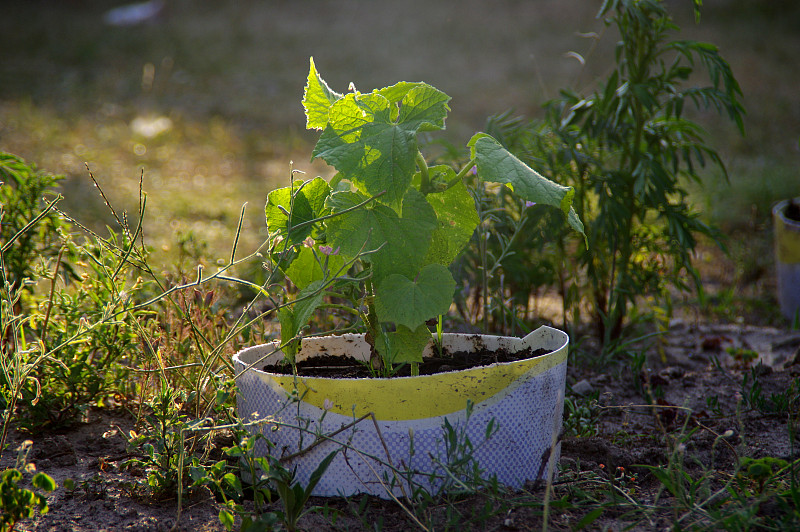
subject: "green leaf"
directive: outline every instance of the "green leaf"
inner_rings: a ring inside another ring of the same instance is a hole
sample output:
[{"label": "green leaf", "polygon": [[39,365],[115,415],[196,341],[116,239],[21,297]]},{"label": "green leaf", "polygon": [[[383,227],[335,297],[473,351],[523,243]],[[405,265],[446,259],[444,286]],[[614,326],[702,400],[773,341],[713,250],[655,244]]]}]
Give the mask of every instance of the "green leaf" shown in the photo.
[{"label": "green leaf", "polygon": [[581,530],[589,526],[595,522],[602,514],[604,512],[605,508],[601,506],[592,510],[582,517],[580,521],[574,525],[573,530]]},{"label": "green leaf", "polygon": [[[325,202],[330,194],[330,189],[326,181],[319,177],[305,182],[299,181],[294,183],[294,187],[285,187],[271,191],[267,198],[265,213],[269,234],[279,234],[290,239],[290,245],[296,245],[312,234],[314,224],[309,222],[327,214]],[[302,227],[296,227],[305,223]]]},{"label": "green leaf", "polygon": [[573,188],[560,185],[542,176],[509,152],[492,137],[482,133],[475,135],[469,143],[471,150],[472,158],[476,159],[478,175],[484,181],[495,182],[505,184],[511,188],[517,196],[527,201],[550,205],[559,209],[566,215],[569,225],[586,237],[583,224],[577,214],[572,207],[572,202],[575,192]]},{"label": "green leaf", "polygon": [[281,337],[284,344],[282,348],[285,359],[294,363],[299,346],[299,340],[293,338],[297,333],[298,327],[295,320],[294,313],[290,307],[286,306],[278,309],[277,313],[281,329]]},{"label": "green leaf", "polygon": [[379,90],[372,91],[386,98],[392,105],[391,121],[396,121],[399,115],[399,108],[396,104],[402,101],[408,92],[408,91],[417,86],[421,86],[421,83],[405,82],[400,82],[396,84]]},{"label": "green leaf", "polygon": [[218,517],[220,522],[229,532],[233,528],[235,521],[234,515],[231,511],[226,508],[221,508]]},{"label": "green leaf", "polygon": [[[422,264],[430,244],[431,236],[437,224],[436,215],[432,207],[416,189],[410,188],[404,200],[401,218],[391,207],[379,204],[354,210],[328,220],[327,229],[328,240],[333,247],[339,247],[343,256],[353,258],[361,251],[380,250],[363,257],[364,261],[371,263],[373,267],[373,280],[377,282],[388,273],[399,273],[410,277],[414,276]],[[352,192],[340,192],[332,194],[327,206],[335,213],[354,206],[368,199],[360,194]]]},{"label": "green leaf", "polygon": [[322,281],[315,281],[299,292],[292,306],[285,306],[278,309],[278,316],[281,329],[281,337],[283,342],[287,342],[282,349],[286,358],[293,362],[300,345],[300,339],[289,340],[295,337],[310,320],[313,313],[322,303],[324,293]]},{"label": "green leaf", "polygon": [[52,477],[44,473],[40,472],[35,474],[32,478],[32,484],[33,486],[46,492],[53,492],[56,488],[56,484]]},{"label": "green leaf", "polygon": [[303,498],[301,507],[304,505],[310,496],[313,490],[321,479],[324,474],[339,451],[339,449],[336,449],[326,456],[312,473],[309,478],[308,483],[303,493]]},{"label": "green leaf", "polygon": [[298,254],[284,272],[295,285],[300,289],[304,289],[315,281],[319,281],[324,278],[324,274],[322,266],[327,259],[327,270],[333,276],[344,264],[344,258],[338,255],[332,255],[326,256],[319,252],[319,246],[315,245],[314,249],[309,248],[304,246],[299,248]]},{"label": "green leaf", "polygon": [[412,330],[402,325],[398,325],[396,331],[389,334],[394,352],[391,363],[394,364],[422,362],[422,354],[424,349],[431,339],[431,332],[424,323],[414,330]]},{"label": "green leaf", "polygon": [[[463,183],[458,184],[442,192],[427,194],[426,199],[436,213],[437,221],[437,227],[433,234],[430,246],[424,262],[446,265],[451,264],[471,238],[479,222],[479,218],[473,198]],[[432,167],[429,171],[435,183],[434,172],[437,167]]]},{"label": "green leaf", "polygon": [[[330,109],[328,122],[314,150],[312,158],[321,158],[334,167],[362,193],[373,196],[386,192],[378,201],[392,205],[399,204],[410,184],[416,168],[415,160],[417,149],[416,132],[443,129],[450,97],[423,82],[412,86],[403,96],[398,108],[398,104],[377,91],[369,94],[349,94],[334,103]],[[395,98],[407,87],[385,89],[389,96]]]},{"label": "green leaf", "polygon": [[310,58],[310,67],[307,84],[304,91],[304,96],[302,101],[307,119],[307,129],[322,129],[328,124],[328,115],[331,105],[343,97],[343,95],[332,91],[324,80],[317,74],[313,58]]},{"label": "green leaf", "polygon": [[298,293],[294,309],[294,316],[297,327],[295,334],[304,326],[308,323],[315,310],[322,304],[324,293],[324,286],[323,281],[319,280],[313,282],[303,289]]},{"label": "green leaf", "polygon": [[448,312],[452,301],[455,288],[455,282],[447,268],[439,264],[429,264],[421,269],[414,281],[400,274],[392,274],[383,279],[376,287],[375,294],[375,309],[380,322],[390,322],[405,326],[410,329],[414,330],[429,319]]}]

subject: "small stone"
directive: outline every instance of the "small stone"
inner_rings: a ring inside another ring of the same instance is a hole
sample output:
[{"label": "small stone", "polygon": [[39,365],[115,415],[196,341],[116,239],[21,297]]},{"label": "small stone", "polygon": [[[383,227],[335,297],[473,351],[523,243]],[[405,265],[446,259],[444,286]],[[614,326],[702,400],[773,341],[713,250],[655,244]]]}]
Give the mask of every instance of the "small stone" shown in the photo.
[{"label": "small stone", "polygon": [[684,320],[679,318],[674,318],[669,321],[669,328],[672,329],[682,329],[686,327],[686,324]]},{"label": "small stone", "polygon": [[588,395],[594,391],[593,386],[585,378],[572,386],[572,391],[576,394],[582,396]]}]

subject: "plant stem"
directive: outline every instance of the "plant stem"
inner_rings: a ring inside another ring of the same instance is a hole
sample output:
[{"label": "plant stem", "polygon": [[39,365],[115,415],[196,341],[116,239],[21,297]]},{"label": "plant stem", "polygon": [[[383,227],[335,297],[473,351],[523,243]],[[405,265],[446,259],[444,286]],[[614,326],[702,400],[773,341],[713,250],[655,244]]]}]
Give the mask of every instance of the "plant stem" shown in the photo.
[{"label": "plant stem", "polygon": [[416,163],[419,168],[421,177],[420,192],[424,195],[428,194],[431,190],[429,172],[428,166],[421,152],[418,150],[415,157]]},{"label": "plant stem", "polygon": [[476,165],[476,158],[471,158],[467,163],[459,172],[456,176],[451,182],[447,184],[447,188],[454,186],[463,180]]},{"label": "plant stem", "polygon": [[[41,339],[43,344],[45,343],[47,334],[47,329],[52,309],[54,296],[59,269],[61,264],[66,245],[63,244],[59,252],[55,267],[51,280],[50,292],[42,329]],[[43,351],[47,351],[44,348]]]}]

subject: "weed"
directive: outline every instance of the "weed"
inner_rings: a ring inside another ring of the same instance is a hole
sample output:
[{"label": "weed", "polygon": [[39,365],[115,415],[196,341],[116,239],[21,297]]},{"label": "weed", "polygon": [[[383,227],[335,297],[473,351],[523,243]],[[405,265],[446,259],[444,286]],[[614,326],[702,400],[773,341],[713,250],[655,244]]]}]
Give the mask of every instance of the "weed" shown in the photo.
[{"label": "weed", "polygon": [[174,389],[162,380],[159,390],[154,397],[150,406],[150,412],[144,416],[142,433],[131,431],[127,442],[130,452],[137,452],[140,448],[143,454],[130,459],[123,464],[126,468],[139,467],[143,469],[150,492],[156,496],[170,496],[177,493],[180,479],[184,468],[189,467],[189,462],[186,458],[187,452],[186,432],[189,427],[188,417],[181,412],[186,395]]},{"label": "weed", "polygon": [[564,427],[563,429],[565,437],[589,437],[596,436],[599,432],[599,421],[600,413],[597,407],[598,391],[595,391],[585,397],[580,397],[566,396],[564,408]]},{"label": "weed", "polygon": [[795,378],[787,388],[780,392],[771,394],[768,398],[764,394],[760,379],[760,367],[756,366],[742,376],[741,393],[744,402],[749,408],[760,411],[761,413],[782,416],[786,416],[797,412],[800,407],[800,378]]},{"label": "weed", "polygon": [[306,487],[294,481],[294,474],[285,468],[277,461],[273,461],[269,468],[268,478],[271,484],[279,495],[284,509],[283,514],[279,514],[279,517],[288,530],[294,532],[297,528],[297,521],[308,511],[305,507],[312,492],[339,451],[338,448],[325,457],[312,473]]},{"label": "weed", "polygon": [[[713,45],[687,40],[672,40],[671,33],[677,30],[663,2],[625,0],[604,3],[599,14],[620,36],[615,55],[615,66],[594,92],[587,96],[568,90],[548,105],[545,120],[531,123],[497,116],[488,128],[508,148],[548,176],[557,176],[576,188],[575,206],[588,225],[589,248],[585,251],[570,234],[555,246],[562,253],[552,264],[552,271],[563,271],[559,289],[566,311],[579,312],[581,301],[588,301],[598,338],[606,345],[619,337],[637,299],[654,295],[664,308],[669,308],[669,285],[685,291],[687,275],[701,291],[699,277],[690,260],[700,234],[719,242],[719,232],[703,223],[686,200],[685,180],[700,182],[699,170],[708,160],[725,172],[720,156],[706,144],[701,129],[684,115],[684,107],[714,108],[742,127],[742,107],[738,100],[741,92],[729,66]],[[711,84],[702,87],[684,86],[688,78],[707,73]],[[693,2],[699,18],[699,2]]]},{"label": "weed", "polygon": [[[54,209],[61,197],[55,194],[56,187],[63,176],[55,176],[37,170],[35,165],[29,164],[16,155],[0,152],[0,216],[2,222],[0,229],[5,277],[4,282],[9,285],[24,286],[32,292],[35,286],[31,281],[38,277],[34,272],[34,268],[41,260],[54,259],[63,253],[63,244],[70,229],[69,224],[62,220]],[[68,253],[60,261],[62,270],[75,275],[67,259],[72,254]]]},{"label": "weed", "polygon": [[711,411],[714,416],[719,417],[723,417],[723,412],[722,407],[719,403],[719,398],[717,395],[713,395],[706,398],[706,403],[708,407]]},{"label": "weed", "polygon": [[[18,522],[25,519],[34,517],[37,509],[40,515],[46,514],[49,510],[46,497],[42,493],[52,492],[57,486],[53,479],[48,475],[42,472],[36,472],[35,466],[27,461],[27,455],[32,445],[32,441],[25,441],[18,449],[18,455],[16,467],[7,469],[0,474],[0,507],[2,511],[0,518],[0,531],[5,532],[13,530]],[[23,472],[32,475],[30,481],[35,491],[23,488],[19,484],[24,478]]]},{"label": "weed", "polygon": [[737,363],[744,367],[749,367],[754,361],[758,359],[759,355],[756,351],[742,347],[729,347],[725,349],[727,353],[732,356]]},{"label": "weed", "polygon": [[[241,531],[270,529],[279,522],[292,532],[297,529],[298,519],[313,509],[305,508],[312,492],[339,450],[335,450],[325,457],[311,475],[308,483],[304,486],[296,482],[293,472],[287,469],[269,453],[265,456],[256,456],[255,445],[257,439],[263,438],[263,434],[248,435],[244,427],[240,424],[232,428],[240,438],[239,443],[225,449],[225,454],[233,460],[233,464],[222,461],[203,468],[195,459],[188,472],[194,482],[193,486],[208,486],[218,500],[224,504],[219,515],[220,521],[228,530],[232,529],[236,515],[242,519]],[[265,511],[267,505],[272,502],[274,495],[279,496],[284,511]],[[242,504],[246,490],[252,494],[254,508],[249,512]],[[244,488],[241,479],[249,479],[248,488]],[[266,442],[270,451],[272,445]]]}]

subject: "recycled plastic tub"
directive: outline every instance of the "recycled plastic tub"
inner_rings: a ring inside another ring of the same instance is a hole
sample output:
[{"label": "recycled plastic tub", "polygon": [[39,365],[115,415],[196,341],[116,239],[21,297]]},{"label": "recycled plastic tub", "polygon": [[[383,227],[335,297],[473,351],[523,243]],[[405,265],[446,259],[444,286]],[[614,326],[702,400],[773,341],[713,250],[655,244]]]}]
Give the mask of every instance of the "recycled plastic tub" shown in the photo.
[{"label": "recycled plastic tub", "polygon": [[[317,496],[346,496],[365,493],[384,498],[406,494],[416,486],[432,492],[446,487],[447,476],[441,464],[448,464],[445,419],[454,433],[466,435],[475,450],[473,456],[486,479],[494,475],[501,484],[518,489],[528,481],[547,478],[549,468],[552,475],[561,453],[558,438],[562,426],[568,342],[566,333],[549,327],[541,327],[524,338],[460,334],[443,334],[443,346],[455,352],[474,348],[521,350],[543,348],[547,353],[527,359],[451,372],[411,377],[349,379],[294,376],[263,371],[283,358],[275,343],[253,346],[233,356],[237,379],[239,417],[246,422],[262,420],[250,426],[250,431],[261,431],[274,445],[272,455],[283,459],[285,468],[296,469],[296,479],[304,485],[323,458],[337,448],[341,449],[312,493]],[[347,335],[304,339],[297,360],[322,355],[349,355],[363,361],[369,360],[369,347],[362,335]],[[255,451],[266,455],[268,448],[263,440]],[[495,430],[486,440],[489,423]],[[471,415],[467,416],[467,402],[472,402]],[[425,355],[433,354],[429,344]]]},{"label": "recycled plastic tub", "polygon": [[[773,209],[773,218],[775,229],[775,238],[777,285],[778,297],[782,314],[789,320],[794,320],[800,318],[800,222],[787,218],[785,212],[789,204],[789,200],[784,200],[775,205]],[[794,201],[800,205],[800,197]]]}]

